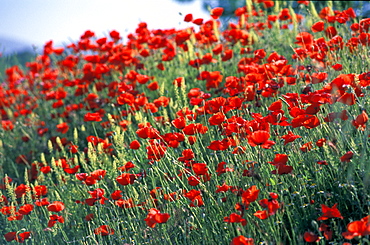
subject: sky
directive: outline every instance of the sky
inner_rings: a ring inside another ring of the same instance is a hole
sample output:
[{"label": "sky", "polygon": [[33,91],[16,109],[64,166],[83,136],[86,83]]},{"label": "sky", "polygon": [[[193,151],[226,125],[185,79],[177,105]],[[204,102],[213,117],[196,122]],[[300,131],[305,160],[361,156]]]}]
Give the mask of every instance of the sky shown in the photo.
[{"label": "sky", "polygon": [[210,18],[208,13],[201,9],[201,0],[194,0],[193,2],[181,5],[173,0],[0,0],[0,41],[6,39],[11,40],[11,42],[3,42],[1,48],[9,51],[18,44],[30,47],[34,45],[41,49],[47,41],[52,40],[55,45],[68,44],[79,39],[80,36],[87,30],[91,30],[98,36],[103,36],[108,34],[110,30],[115,30],[121,33],[121,36],[125,37],[130,33],[134,32],[139,22],[146,22],[149,29],[165,29],[174,28],[178,29],[187,27],[193,25],[182,21],[184,16],[189,13],[193,14],[195,18],[203,18],[207,20]]}]

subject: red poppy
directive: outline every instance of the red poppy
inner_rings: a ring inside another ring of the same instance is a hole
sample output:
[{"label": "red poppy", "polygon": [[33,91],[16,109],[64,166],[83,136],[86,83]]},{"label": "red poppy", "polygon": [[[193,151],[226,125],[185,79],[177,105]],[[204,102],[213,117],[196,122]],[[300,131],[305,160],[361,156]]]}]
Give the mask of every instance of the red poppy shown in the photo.
[{"label": "red poppy", "polygon": [[226,119],[225,115],[221,112],[218,112],[216,113],[212,116],[210,117],[208,121],[209,121],[210,125],[221,125]]},{"label": "red poppy", "polygon": [[31,212],[34,208],[34,205],[30,204],[26,204],[22,206],[21,206],[18,211],[19,213],[23,215],[27,215],[31,213]]},{"label": "red poppy", "polygon": [[307,32],[300,32],[302,33],[298,33],[297,37],[296,35],[296,39],[297,41],[295,43],[306,49],[310,50],[313,45],[314,41],[313,35]]},{"label": "red poppy", "polygon": [[231,213],[233,214],[230,214],[230,216],[224,217],[224,222],[233,223],[241,223],[244,227],[247,223],[246,219],[243,219],[241,215],[235,213]]},{"label": "red poppy", "polygon": [[313,147],[313,143],[312,142],[308,142],[304,144],[300,147],[300,149],[302,152],[306,152],[310,151]]},{"label": "red poppy", "polygon": [[2,128],[7,131],[10,131],[14,129],[14,127],[13,123],[9,120],[3,120],[1,121],[2,123]]},{"label": "red poppy", "polygon": [[5,234],[4,235],[4,236],[7,242],[13,241],[14,240],[20,243],[24,243],[25,240],[29,238],[30,238],[31,234],[30,232],[24,232],[20,233],[14,232],[9,232]]},{"label": "red poppy", "polygon": [[94,219],[94,215],[95,214],[91,213],[87,215],[86,215],[84,219],[86,220],[84,221],[90,221]]},{"label": "red poppy", "polygon": [[366,127],[366,124],[369,118],[365,110],[363,110],[361,114],[356,117],[356,119],[352,121],[352,125],[356,127],[357,128],[361,127],[364,128]]},{"label": "red poppy", "polygon": [[115,201],[115,205],[116,205],[121,208],[131,208],[136,206],[134,204],[132,198],[128,198],[130,199],[119,199]]},{"label": "red poppy", "polygon": [[194,176],[189,176],[188,179],[188,184],[192,186],[197,186],[200,182],[200,177]]},{"label": "red poppy", "polygon": [[135,150],[139,149],[141,145],[139,141],[137,140],[133,140],[130,144],[130,146],[129,144],[130,149],[134,149]]},{"label": "red poppy", "polygon": [[269,216],[268,212],[266,211],[268,210],[263,210],[261,211],[262,210],[255,212],[254,215],[255,216],[260,219],[263,220],[268,218]]},{"label": "red poppy", "polygon": [[102,119],[99,113],[97,112],[95,113],[86,113],[84,116],[84,120],[85,122],[90,121],[102,121]]},{"label": "red poppy", "polygon": [[227,139],[223,139],[222,141],[218,140],[212,141],[208,147],[207,145],[207,148],[215,151],[223,151],[229,148],[230,146],[231,145],[229,140]]},{"label": "red poppy", "polygon": [[207,174],[208,168],[207,169],[207,164],[205,163],[195,163],[191,165],[193,170],[196,175],[203,175]]},{"label": "red poppy", "polygon": [[115,230],[107,225],[103,225],[95,229],[94,230],[94,234],[103,236],[112,235],[115,233]]},{"label": "red poppy", "polygon": [[211,10],[211,17],[214,19],[218,19],[222,14],[224,10],[222,7],[217,7]]},{"label": "red poppy", "polygon": [[185,128],[186,124],[186,119],[183,117],[179,117],[171,121],[172,125],[178,129],[182,129]]},{"label": "red poppy", "polygon": [[65,207],[63,202],[59,201],[54,201],[53,203],[49,204],[47,209],[49,210],[47,211],[55,212],[59,212],[63,210],[64,210]]},{"label": "red poppy", "polygon": [[367,216],[365,217],[358,221],[358,220],[352,222],[347,225],[347,231],[342,233],[342,236],[346,239],[350,240],[356,237],[360,237],[360,236],[364,237],[370,235],[370,216]]},{"label": "red poppy", "polygon": [[292,142],[296,139],[298,138],[302,138],[302,137],[298,135],[293,135],[295,134],[291,131],[289,131],[288,134],[281,137],[282,138],[284,139],[284,145],[288,144],[288,143]]},{"label": "red poppy", "polygon": [[284,20],[288,20],[292,18],[290,14],[290,12],[288,8],[283,8],[285,9],[282,9],[278,16],[279,20],[284,21]]},{"label": "red poppy", "polygon": [[318,242],[320,240],[319,236],[315,234],[312,232],[305,232],[304,235],[304,240],[307,242],[313,243],[314,242]]},{"label": "red poppy", "polygon": [[200,191],[193,189],[188,192],[185,192],[184,196],[190,200],[191,202],[190,207],[199,207],[204,205],[204,203],[202,197],[200,193]]},{"label": "red poppy", "polygon": [[144,220],[149,227],[153,228],[157,225],[155,224],[165,223],[167,222],[170,217],[171,216],[167,213],[160,213],[159,209],[151,208],[147,216]]},{"label": "red poppy", "polygon": [[184,21],[187,22],[191,22],[193,19],[193,15],[192,14],[188,14],[184,17]]},{"label": "red poppy", "polygon": [[240,236],[233,238],[230,244],[231,245],[254,245],[254,239],[252,238],[247,238],[241,235]]},{"label": "red poppy", "polygon": [[343,219],[343,217],[340,212],[337,208],[337,203],[330,208],[327,206],[323,204],[321,204],[322,214],[317,220],[326,220],[330,218],[339,218]]},{"label": "red poppy", "polygon": [[248,204],[253,202],[257,200],[260,190],[259,191],[255,185],[252,186],[243,192],[241,197],[244,204]]},{"label": "red poppy", "polygon": [[40,200],[36,200],[35,203],[36,206],[47,206],[51,203],[49,203],[47,198],[44,198]]},{"label": "red poppy", "polygon": [[123,165],[125,166],[118,167],[118,170],[123,171],[128,171],[136,166],[130,161],[128,162],[127,162]]},{"label": "red poppy", "polygon": [[352,151],[348,151],[348,152],[344,154],[344,155],[340,157],[340,161],[343,162],[350,162],[354,154]]},{"label": "red poppy", "polygon": [[320,232],[322,232],[326,240],[330,241],[331,239],[332,241],[333,232],[330,228],[329,226],[324,223],[321,223],[319,229]]},{"label": "red poppy", "polygon": [[314,23],[311,28],[312,31],[315,32],[320,32],[324,30],[324,23],[323,21],[319,21],[319,22]]},{"label": "red poppy", "polygon": [[62,223],[64,223],[64,218],[61,216],[60,216],[53,214],[54,215],[50,215],[48,223],[48,227],[53,227],[57,222]]},{"label": "red poppy", "polygon": [[326,143],[326,139],[324,138],[322,138],[316,141],[316,146],[321,147]]},{"label": "red poppy", "polygon": [[332,65],[332,68],[337,71],[341,71],[343,68],[344,67],[340,64],[338,63],[334,65]]},{"label": "red poppy", "polygon": [[270,149],[273,144],[274,146],[275,142],[267,139],[271,138],[270,137],[270,133],[267,131],[262,130],[258,130],[247,136],[248,138],[248,143],[253,147],[259,145],[263,148],[266,149]]},{"label": "red poppy", "polygon": [[195,19],[191,22],[197,25],[202,25],[203,23],[203,19],[202,18],[199,18]]},{"label": "red poppy", "polygon": [[229,172],[233,172],[234,170],[233,168],[229,168],[224,166],[228,163],[224,162],[219,162],[221,163],[218,163],[216,171],[218,176],[224,173]]},{"label": "red poppy", "polygon": [[136,175],[134,174],[124,173],[122,174],[116,178],[116,180],[119,184],[124,185],[126,185],[133,184],[136,178]]}]

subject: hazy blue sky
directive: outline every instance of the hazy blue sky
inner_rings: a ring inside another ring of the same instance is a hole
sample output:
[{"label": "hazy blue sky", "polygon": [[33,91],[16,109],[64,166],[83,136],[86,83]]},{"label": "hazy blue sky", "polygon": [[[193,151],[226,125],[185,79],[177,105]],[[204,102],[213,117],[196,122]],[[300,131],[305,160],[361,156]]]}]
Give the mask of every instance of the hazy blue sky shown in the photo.
[{"label": "hazy blue sky", "polygon": [[[0,0],[0,37],[10,38],[16,40],[32,45],[42,46],[47,41],[52,40],[57,44],[69,44],[73,40],[77,40],[85,31],[89,29],[93,31],[99,36],[106,34],[111,30],[116,30],[120,32],[122,36],[126,37],[128,33],[134,31],[138,23],[142,21],[147,22],[149,29],[184,28],[192,25],[187,23],[183,22],[184,15],[191,13],[197,18],[209,19],[209,14],[201,9],[201,1],[197,0],[189,4],[180,5],[172,0]],[[183,13],[182,17],[179,12]]]}]

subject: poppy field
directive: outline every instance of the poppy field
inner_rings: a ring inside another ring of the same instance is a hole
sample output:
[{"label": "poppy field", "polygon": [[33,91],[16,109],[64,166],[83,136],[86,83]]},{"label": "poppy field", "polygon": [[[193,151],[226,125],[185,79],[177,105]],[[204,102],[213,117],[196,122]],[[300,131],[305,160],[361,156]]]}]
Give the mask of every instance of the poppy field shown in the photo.
[{"label": "poppy field", "polygon": [[317,9],[311,1],[297,1],[298,8],[293,9],[289,1],[247,0],[245,7],[238,8],[228,24],[219,20],[224,10],[220,7],[211,9],[208,21],[184,12],[184,19],[191,27],[183,29],[150,29],[150,23],[139,23],[136,31],[123,38],[122,34],[112,29],[106,37],[99,37],[91,29],[82,34],[79,40],[64,47],[55,47],[52,40],[46,43],[41,54],[27,64],[7,67],[0,74],[0,244],[7,244],[247,244],[370,244],[370,134],[368,122],[370,81],[370,18],[359,18],[353,8],[338,9],[334,2],[328,1],[325,7]]}]

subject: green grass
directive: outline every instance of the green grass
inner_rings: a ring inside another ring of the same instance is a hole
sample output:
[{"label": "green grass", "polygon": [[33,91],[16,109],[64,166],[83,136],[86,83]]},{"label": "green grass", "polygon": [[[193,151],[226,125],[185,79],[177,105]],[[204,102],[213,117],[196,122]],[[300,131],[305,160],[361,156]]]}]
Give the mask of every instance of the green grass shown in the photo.
[{"label": "green grass", "polygon": [[[338,48],[334,38],[327,37],[324,32],[313,33],[310,26],[321,19],[313,13],[313,6],[301,7],[301,13],[305,16],[301,23],[292,18],[261,27],[268,17],[264,15],[249,17],[248,28],[242,27],[219,29],[203,25],[199,32],[197,26],[188,40],[179,43],[180,31],[160,32],[146,29],[143,25],[128,43],[113,42],[104,46],[94,35],[74,44],[81,49],[66,48],[60,55],[52,46],[21,70],[12,66],[3,76],[0,91],[0,106],[2,125],[0,132],[0,176],[13,178],[11,182],[2,184],[0,191],[5,199],[1,203],[1,221],[2,244],[11,239],[9,232],[31,232],[30,237],[24,240],[25,244],[238,244],[237,239],[253,238],[255,244],[303,244],[309,242],[309,232],[313,243],[319,244],[368,243],[369,233],[355,234],[352,240],[346,233],[348,224],[360,220],[369,230],[369,223],[364,219],[369,213],[369,131],[366,117],[360,118],[361,111],[369,111],[367,66],[368,44],[360,44],[352,52],[346,44],[352,36],[367,35],[365,30],[351,33],[350,24],[360,22],[360,18],[350,18],[343,24],[325,22],[325,27],[335,26],[344,43]],[[316,45],[322,36],[324,46],[307,46],[306,58],[293,60],[292,56],[299,46],[296,36],[303,31],[312,34],[312,44]],[[223,61],[223,54],[215,55],[212,50],[218,43],[233,51],[233,57]],[[42,197],[50,202],[61,201],[65,208],[57,213],[50,205],[36,206]],[[35,205],[31,212],[10,221],[25,204]],[[284,138],[290,131],[300,137],[286,144]],[[317,82],[311,78],[320,73],[327,72],[327,79]],[[282,8],[276,5],[267,13],[279,16]],[[51,215],[63,216],[53,226],[49,224]],[[174,119],[185,117],[185,129],[177,125]],[[216,60],[208,64],[203,58],[208,52]],[[130,143],[137,139],[141,145],[138,149],[130,149]],[[286,154],[288,161],[278,163],[277,154]],[[197,59],[205,63],[195,68],[188,63]],[[181,159],[186,149],[194,153],[193,157]],[[257,218],[258,211],[270,213],[266,219]],[[185,82],[179,87],[172,82],[182,76]],[[48,190],[38,197],[35,190],[44,186]],[[265,57],[253,54],[259,48],[267,52]],[[336,62],[344,66],[340,72],[331,68]],[[110,227],[104,234],[98,230],[103,224]],[[329,113],[338,113],[337,119],[327,120]],[[170,99],[168,105],[160,102],[161,95]],[[134,163],[133,169],[121,169],[128,162]],[[353,155],[347,162],[342,156],[351,151]],[[146,75],[150,78],[146,83],[136,74]],[[121,197],[110,196],[114,191],[121,191]],[[194,122],[199,128],[193,132],[189,129]],[[254,2],[254,9],[268,11]],[[155,80],[158,84],[158,90],[149,85]],[[95,119],[87,119],[88,113],[95,113]],[[315,145],[319,139],[326,139],[323,145]],[[139,54],[144,50],[150,51],[148,57]],[[218,143],[222,150],[209,149]],[[337,16],[348,13],[338,8]],[[163,63],[165,70],[157,69],[158,63]],[[347,118],[339,118],[342,111],[346,112]],[[70,150],[71,145],[78,147],[76,153]],[[163,61],[165,55],[170,55],[170,61]],[[306,143],[312,146],[306,151],[303,147]],[[12,206],[16,207],[15,211],[5,212]],[[215,115],[221,116],[220,122],[215,121]],[[326,212],[324,207],[333,208],[332,212]],[[125,184],[120,180],[129,174]],[[91,214],[93,218],[88,221],[84,218]],[[363,125],[356,128],[353,121]],[[202,92],[194,94],[194,87]],[[323,232],[326,224],[330,231]],[[316,55],[326,55],[322,60]],[[285,23],[288,29],[280,29]],[[287,83],[296,78],[296,83]]]}]

